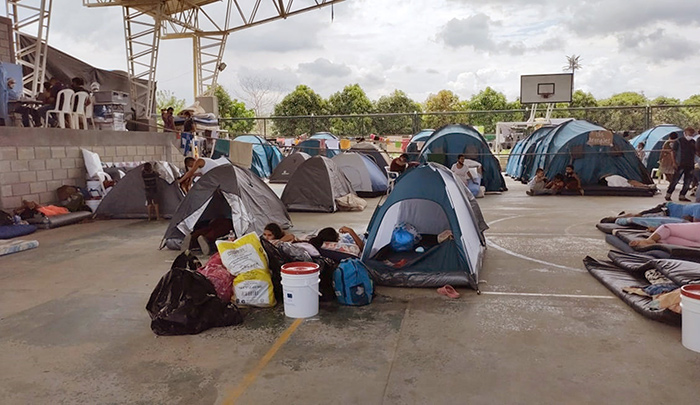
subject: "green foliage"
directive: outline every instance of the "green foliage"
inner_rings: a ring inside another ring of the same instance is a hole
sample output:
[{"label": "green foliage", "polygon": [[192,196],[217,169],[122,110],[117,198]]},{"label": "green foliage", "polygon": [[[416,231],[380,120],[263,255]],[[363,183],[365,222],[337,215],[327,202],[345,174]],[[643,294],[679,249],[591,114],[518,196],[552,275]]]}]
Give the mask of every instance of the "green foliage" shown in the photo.
[{"label": "green foliage", "polygon": [[[328,115],[328,105],[326,101],[309,87],[305,85],[299,85],[280,102],[274,107],[274,116],[293,116]],[[275,133],[283,136],[297,136],[305,133],[310,134],[315,132],[330,131],[330,124],[328,119],[317,119],[300,118],[298,119],[280,119],[274,121],[274,129]]]},{"label": "green foliage", "polygon": [[185,107],[185,100],[177,98],[174,93],[168,90],[158,90],[156,94],[156,100],[157,110],[159,113],[162,109],[166,109],[170,107],[174,108],[174,114],[176,114],[180,111]]},{"label": "green foliage", "polygon": [[[467,104],[470,111],[483,111],[506,110],[510,107],[505,94],[496,91],[490,87],[488,87],[472,97]],[[492,134],[495,133],[496,122],[512,121],[512,114],[504,113],[477,113],[469,115],[469,124],[477,126],[483,126],[486,133]]]},{"label": "green foliage", "polygon": [[[223,119],[232,118],[254,118],[256,113],[251,109],[247,109],[245,103],[232,98],[226,90],[221,85],[217,85],[214,92],[217,99],[219,114],[219,118]],[[220,127],[227,130],[232,134],[240,134],[249,133],[255,126],[255,119],[247,119],[245,120],[231,120],[221,121]]]},{"label": "green foliage", "polygon": [[[343,115],[368,114],[372,112],[373,107],[372,103],[359,85],[359,84],[347,85],[341,92],[337,92],[330,96],[328,100],[328,107],[331,115]],[[356,118],[331,118],[331,132],[340,136],[362,136],[367,135],[371,132],[372,124],[372,119],[369,117],[360,117]]]},{"label": "green foliage", "polygon": [[695,105],[700,105],[700,94],[696,94],[691,96],[687,99],[683,101],[683,105],[689,106],[682,109],[682,110],[687,118],[687,126],[691,126],[695,128],[700,127],[700,107],[689,107]]},{"label": "green foliage", "polygon": [[[459,111],[464,110],[458,96],[449,90],[441,90],[436,94],[430,94],[425,102],[425,112],[440,112]],[[425,125],[427,127],[436,129],[447,124],[459,122],[461,117],[453,115],[428,115],[424,117]]]},{"label": "green foliage", "polygon": [[675,107],[667,108],[662,107],[656,108],[656,107],[651,110],[652,117],[651,121],[654,126],[659,124],[670,123],[677,125],[681,127],[685,127],[689,125],[691,120],[684,110],[680,108],[677,108],[681,103],[679,99],[661,96],[654,99],[649,103],[653,106],[673,106]]},{"label": "green foliage", "polygon": [[[421,125],[420,118],[420,114],[415,116],[389,117],[377,117],[373,119],[373,125],[378,135],[411,134],[417,132]],[[407,113],[422,112],[422,108],[420,104],[409,98],[403,91],[397,90],[387,96],[382,96],[375,104],[375,113]]]},{"label": "green foliage", "polygon": [[605,127],[615,131],[631,131],[640,132],[646,129],[646,107],[650,101],[643,94],[634,92],[622,92],[614,95],[607,99],[599,100],[599,106],[639,106],[639,108],[623,109],[615,109],[598,111],[588,115],[596,122]]}]

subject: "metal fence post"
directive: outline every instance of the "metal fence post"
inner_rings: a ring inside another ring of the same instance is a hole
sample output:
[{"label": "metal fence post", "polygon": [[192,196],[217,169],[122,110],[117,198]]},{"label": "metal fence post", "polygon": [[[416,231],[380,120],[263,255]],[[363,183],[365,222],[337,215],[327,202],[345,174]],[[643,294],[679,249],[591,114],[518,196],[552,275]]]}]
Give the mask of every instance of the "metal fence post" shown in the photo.
[{"label": "metal fence post", "polygon": [[311,117],[310,134],[308,135],[313,135],[315,132],[315,120],[314,115],[312,112]]}]

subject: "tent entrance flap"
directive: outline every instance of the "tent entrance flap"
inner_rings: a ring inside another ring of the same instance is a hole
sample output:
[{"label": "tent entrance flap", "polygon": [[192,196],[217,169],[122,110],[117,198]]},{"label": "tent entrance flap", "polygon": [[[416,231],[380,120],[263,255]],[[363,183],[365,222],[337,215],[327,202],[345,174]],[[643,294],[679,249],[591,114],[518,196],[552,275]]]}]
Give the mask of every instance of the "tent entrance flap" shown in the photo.
[{"label": "tent entrance flap", "polygon": [[237,195],[221,191],[223,195],[230,207],[231,211],[231,216],[234,230],[237,236],[241,236],[246,234],[253,224],[254,220],[247,209],[241,198]]},{"label": "tent entrance flap", "polygon": [[403,222],[413,225],[419,233],[437,235],[446,230],[451,230],[450,223],[442,207],[437,203],[431,200],[421,199],[408,199],[397,202],[388,208],[382,220],[370,251],[370,256],[374,256],[379,250],[390,243],[393,230],[396,225]]},{"label": "tent entrance flap", "polygon": [[193,231],[195,226],[198,222],[214,197],[212,196],[199,208],[179,223],[178,222],[177,229],[184,235],[189,235]]}]

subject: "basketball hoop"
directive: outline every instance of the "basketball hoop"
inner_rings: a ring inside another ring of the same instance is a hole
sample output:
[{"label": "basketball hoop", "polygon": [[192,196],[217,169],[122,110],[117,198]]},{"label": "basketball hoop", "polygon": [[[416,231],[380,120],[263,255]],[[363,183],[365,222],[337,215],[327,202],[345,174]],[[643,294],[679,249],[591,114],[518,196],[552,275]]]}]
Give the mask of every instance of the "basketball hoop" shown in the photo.
[{"label": "basketball hoop", "polygon": [[550,93],[546,92],[540,94],[542,98],[547,99],[554,93]]}]

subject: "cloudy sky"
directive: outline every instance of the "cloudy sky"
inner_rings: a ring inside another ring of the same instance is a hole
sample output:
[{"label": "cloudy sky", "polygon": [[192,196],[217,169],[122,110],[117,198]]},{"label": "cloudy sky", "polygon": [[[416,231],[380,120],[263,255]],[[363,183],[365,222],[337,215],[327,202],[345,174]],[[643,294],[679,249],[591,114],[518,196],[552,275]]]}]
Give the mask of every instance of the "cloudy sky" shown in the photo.
[{"label": "cloudy sky", "polygon": [[[650,98],[662,95],[683,99],[700,92],[700,56],[694,53],[700,48],[700,10],[695,1],[686,0],[347,0],[334,6],[333,20],[330,7],[234,33],[229,38],[224,60],[228,66],[218,81],[235,95],[242,93],[238,90],[240,77],[256,77],[274,80],[286,94],[299,84],[306,84],[325,97],[352,83],[359,83],[373,100],[398,88],[422,103],[430,93],[449,88],[465,100],[488,85],[505,93],[510,101],[519,96],[520,74],[560,73],[566,62],[565,55],[580,54],[583,67],[576,75],[575,88],[591,92],[598,99],[623,91],[641,91]],[[101,68],[126,70],[121,11],[118,7],[84,8],[80,0],[55,1],[49,44]],[[169,90],[190,103],[193,99],[191,40],[161,41],[157,80],[159,89]]]}]

